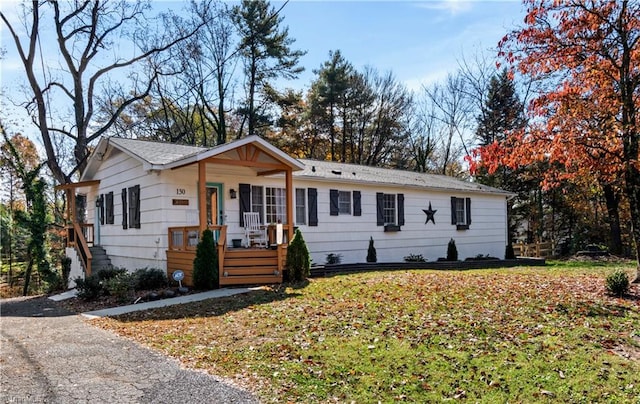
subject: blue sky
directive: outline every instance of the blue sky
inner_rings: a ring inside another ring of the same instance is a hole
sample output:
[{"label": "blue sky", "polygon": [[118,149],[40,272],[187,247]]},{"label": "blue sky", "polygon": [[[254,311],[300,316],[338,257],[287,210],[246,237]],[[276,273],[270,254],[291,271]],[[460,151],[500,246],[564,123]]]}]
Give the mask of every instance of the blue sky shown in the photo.
[{"label": "blue sky", "polygon": [[[419,90],[422,84],[428,84],[445,78],[447,73],[455,71],[463,54],[469,60],[478,52],[489,52],[506,33],[522,23],[525,10],[519,0],[469,1],[450,0],[440,1],[431,0],[419,1],[322,1],[292,0],[287,3],[273,0],[272,5],[277,9],[284,5],[281,13],[292,37],[296,39],[294,48],[309,52],[300,60],[306,70],[297,81],[282,84],[297,89],[307,88],[315,76],[313,71],[329,58],[329,50],[340,50],[345,58],[359,70],[368,65],[377,69],[382,73],[391,70],[399,81],[404,83],[409,89]],[[4,24],[0,22],[0,46],[8,52],[0,62],[0,84],[4,93],[10,97],[18,94],[20,84],[26,82],[12,41]],[[186,2],[156,0],[153,7],[157,10],[171,8],[176,12],[186,6]],[[0,8],[11,18],[15,17],[17,0],[0,0]],[[56,48],[44,46],[45,65],[56,68],[59,64],[57,54],[47,54],[47,50]]]},{"label": "blue sky", "polygon": [[[447,72],[454,71],[462,54],[469,57],[478,51],[487,51],[495,47],[500,38],[524,19],[524,8],[519,0],[470,1],[454,0],[437,1],[433,0],[421,1],[323,1],[291,0],[284,6],[281,13],[292,37],[296,39],[294,47],[309,52],[301,59],[306,71],[296,83],[290,83],[295,87],[306,87],[313,77],[312,69],[316,69],[327,59],[330,50],[341,50],[343,56],[359,69],[369,64],[382,72],[390,70],[410,88],[419,88],[419,83],[430,82],[445,77]],[[3,24],[0,33],[1,46],[9,52],[1,62],[0,77],[3,86],[9,84],[16,76],[16,69],[20,68],[13,45]],[[177,11],[184,6],[184,1],[156,1],[156,9],[171,8]],[[11,12],[17,2],[3,0],[5,12]],[[283,1],[272,1],[273,6],[278,9],[283,5]]]},{"label": "blue sky", "polygon": [[[289,25],[289,34],[296,39],[295,47],[309,52],[302,58],[302,63],[307,69],[297,84],[307,86],[313,78],[312,70],[317,68],[328,59],[329,50],[340,49],[344,57],[359,69],[369,64],[382,72],[390,70],[411,89],[418,89],[421,83],[429,83],[444,78],[448,72],[454,72],[463,53],[466,58],[471,58],[478,51],[489,52],[506,33],[522,23],[525,11],[520,1],[301,1],[291,0],[282,11],[285,25]],[[274,7],[278,8],[284,3],[274,2]]]}]

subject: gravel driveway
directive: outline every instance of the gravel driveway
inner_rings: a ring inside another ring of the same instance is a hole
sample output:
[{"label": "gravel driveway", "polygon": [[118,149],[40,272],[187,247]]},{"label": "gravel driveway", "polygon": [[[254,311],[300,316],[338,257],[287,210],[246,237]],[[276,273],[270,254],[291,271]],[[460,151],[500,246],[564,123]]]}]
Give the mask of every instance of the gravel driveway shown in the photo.
[{"label": "gravel driveway", "polygon": [[258,403],[257,399],[247,392],[204,373],[184,369],[175,361],[107,331],[93,327],[83,322],[80,316],[65,311],[45,297],[8,299],[0,301],[0,402],[5,403],[248,403]]}]

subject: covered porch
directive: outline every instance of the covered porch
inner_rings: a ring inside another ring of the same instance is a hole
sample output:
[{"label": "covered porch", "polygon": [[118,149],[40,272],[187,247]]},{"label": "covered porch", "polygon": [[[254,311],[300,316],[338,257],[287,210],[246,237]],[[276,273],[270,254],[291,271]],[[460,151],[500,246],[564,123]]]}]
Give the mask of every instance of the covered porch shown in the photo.
[{"label": "covered porch", "polygon": [[[197,244],[204,229],[213,230],[218,255],[219,269],[219,282],[221,286],[248,284],[270,284],[282,282],[285,265],[287,246],[293,235],[294,209],[293,171],[302,169],[301,163],[287,155],[259,137],[253,136],[230,143],[218,146],[176,164],[172,169],[177,170],[189,166],[197,166],[197,191],[198,225],[168,227],[167,232],[168,241],[166,254],[167,260],[167,274],[170,279],[175,270],[181,270],[185,273],[184,285],[193,285],[193,261],[195,257]],[[251,210],[251,203],[246,201],[242,194],[238,197],[233,185],[226,185],[232,198],[227,203],[237,204],[231,210],[239,213],[240,219],[229,227],[226,221],[226,214],[218,216],[207,191],[207,183],[219,181],[217,173],[222,172],[227,174],[246,169],[256,177],[268,176],[280,174],[277,178],[282,180],[285,197],[285,208],[283,221],[276,227],[281,233],[277,238],[275,225],[263,225],[268,234],[268,241],[266,247],[258,248],[243,242],[241,247],[237,247],[237,239],[232,243],[230,234],[237,236],[243,225],[241,215]]]},{"label": "covered porch", "polygon": [[74,183],[63,184],[55,187],[55,191],[64,191],[66,200],[65,223],[64,223],[66,235],[66,246],[75,249],[78,255],[83,270],[87,277],[92,274],[93,258],[90,248],[94,246],[95,240],[95,232],[93,223],[86,223],[80,219],[76,202],[76,194],[79,190],[87,192],[91,187],[96,187],[100,184],[100,180],[91,180]]}]

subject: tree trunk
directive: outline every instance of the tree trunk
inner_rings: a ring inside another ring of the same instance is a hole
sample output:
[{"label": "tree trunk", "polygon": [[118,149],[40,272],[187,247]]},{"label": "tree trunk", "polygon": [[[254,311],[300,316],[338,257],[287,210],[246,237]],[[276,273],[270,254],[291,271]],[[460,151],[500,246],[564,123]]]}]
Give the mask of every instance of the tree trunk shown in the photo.
[{"label": "tree trunk", "polygon": [[28,253],[28,263],[25,272],[24,282],[23,289],[23,296],[27,296],[30,282],[33,265],[33,260],[31,254],[32,253]]},{"label": "tree trunk", "polygon": [[619,211],[620,196],[615,191],[614,187],[610,184],[604,184],[603,189],[609,221],[610,233],[609,248],[610,252],[616,255],[621,255],[623,251],[622,244],[621,229]]}]

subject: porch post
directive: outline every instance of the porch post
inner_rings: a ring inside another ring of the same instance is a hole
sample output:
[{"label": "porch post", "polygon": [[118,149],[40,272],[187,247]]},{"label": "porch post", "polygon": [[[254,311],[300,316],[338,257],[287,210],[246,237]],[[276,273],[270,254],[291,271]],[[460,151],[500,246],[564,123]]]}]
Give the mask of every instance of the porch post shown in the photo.
[{"label": "porch post", "polygon": [[66,189],[67,197],[67,210],[68,208],[67,216],[67,220],[72,224],[76,222],[76,198],[75,189],[73,188],[68,188],[70,189]]},{"label": "porch post", "polygon": [[293,237],[294,219],[293,211],[294,207],[292,174],[292,170],[290,167],[285,170],[285,179],[286,183],[285,187],[286,191],[286,212],[288,231],[288,242],[290,242]]},{"label": "porch post", "polygon": [[199,219],[200,235],[207,227],[206,197],[206,163],[203,161],[198,161],[198,199],[199,215]]}]

